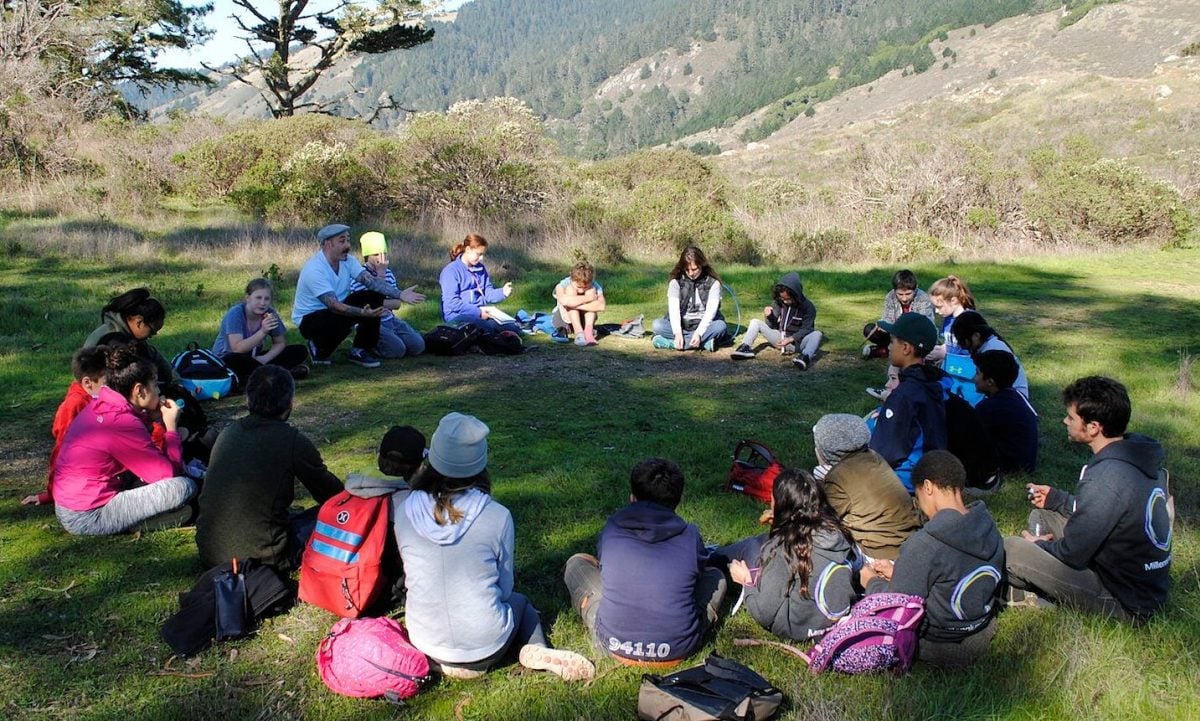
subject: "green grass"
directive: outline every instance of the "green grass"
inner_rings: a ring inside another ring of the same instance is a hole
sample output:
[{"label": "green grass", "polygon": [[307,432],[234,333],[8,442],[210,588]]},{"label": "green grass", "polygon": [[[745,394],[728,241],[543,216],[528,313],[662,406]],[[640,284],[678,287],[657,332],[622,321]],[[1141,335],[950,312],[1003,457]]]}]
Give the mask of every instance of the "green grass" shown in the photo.
[{"label": "green grass", "polygon": [[[230,263],[217,245],[203,256],[167,255],[134,262],[93,262],[24,251],[0,261],[0,692],[0,718],[230,718],[626,719],[632,717],[640,673],[597,657],[598,679],[584,687],[510,667],[475,682],[442,682],[398,712],[386,704],[340,698],[326,691],[314,672],[313,650],[334,617],[307,605],[266,623],[254,638],[219,646],[190,661],[172,659],[156,630],[200,572],[191,529],[97,539],[70,538],[46,508],[21,507],[18,500],[43,484],[50,418],[69,381],[68,358],[94,325],[105,299],[135,285],[150,285],[169,308],[166,327],[155,342],[170,355],[192,340],[210,343],[221,314],[261,266]],[[744,436],[764,440],[792,464],[814,464],[810,428],[824,412],[867,412],[872,402],[861,390],[882,380],[883,366],[857,359],[861,324],[877,315],[893,268],[823,267],[802,272],[828,340],[816,365],[803,375],[773,353],[735,365],[726,354],[676,354],[613,338],[590,350],[533,340],[534,351],[520,357],[416,358],[368,372],[341,361],[302,383],[294,418],[339,475],[370,466],[380,434],[392,423],[411,423],[429,433],[450,409],[476,414],[491,426],[491,465],[496,497],[512,510],[517,526],[517,586],[537,603],[556,644],[585,652],[589,646],[560,581],[562,564],[575,551],[591,551],[602,522],[627,499],[627,471],[639,459],[658,454],[681,462],[689,482],[680,512],[714,542],[728,542],[757,531],[758,504],[720,491],[733,445]],[[800,662],[772,650],[734,648],[734,637],[767,635],[744,614],[724,622],[702,654],[715,650],[750,664],[788,694],[783,718],[956,719],[1195,718],[1200,685],[1196,478],[1200,477],[1200,403],[1179,377],[1180,352],[1195,354],[1200,318],[1200,251],[1195,249],[913,266],[925,285],[951,271],[970,282],[983,312],[1020,353],[1030,378],[1043,436],[1038,481],[1071,486],[1088,454],[1065,441],[1057,392],[1082,374],[1105,373],[1127,382],[1135,401],[1132,428],[1164,441],[1178,502],[1172,597],[1168,610],[1142,630],[1062,610],[1005,612],[993,648],[976,668],[954,675],[919,667],[903,679],[811,676]],[[612,320],[662,313],[665,266],[601,268]],[[549,310],[551,284],[564,274],[512,252],[507,258],[519,292],[505,307]],[[780,268],[722,268],[739,297],[746,321],[762,307]],[[1019,477],[986,501],[1006,534],[1018,531],[1027,509]],[[433,289],[436,266],[402,272],[402,280]],[[208,404],[220,422],[240,415],[242,399]],[[408,317],[421,329],[437,322],[433,300]]]}]

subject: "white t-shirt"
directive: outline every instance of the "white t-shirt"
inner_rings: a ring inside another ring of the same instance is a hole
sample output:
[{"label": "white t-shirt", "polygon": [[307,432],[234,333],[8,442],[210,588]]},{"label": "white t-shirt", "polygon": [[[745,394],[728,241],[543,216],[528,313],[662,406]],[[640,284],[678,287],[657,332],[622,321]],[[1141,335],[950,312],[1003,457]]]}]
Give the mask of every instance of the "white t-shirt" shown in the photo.
[{"label": "white t-shirt", "polygon": [[297,285],[292,314],[292,322],[299,325],[303,317],[310,313],[325,309],[325,305],[320,299],[321,295],[332,292],[339,301],[343,300],[351,293],[351,284],[364,270],[360,262],[351,255],[339,262],[339,268],[336,273],[321,251],[319,251],[307,261],[301,271]]}]

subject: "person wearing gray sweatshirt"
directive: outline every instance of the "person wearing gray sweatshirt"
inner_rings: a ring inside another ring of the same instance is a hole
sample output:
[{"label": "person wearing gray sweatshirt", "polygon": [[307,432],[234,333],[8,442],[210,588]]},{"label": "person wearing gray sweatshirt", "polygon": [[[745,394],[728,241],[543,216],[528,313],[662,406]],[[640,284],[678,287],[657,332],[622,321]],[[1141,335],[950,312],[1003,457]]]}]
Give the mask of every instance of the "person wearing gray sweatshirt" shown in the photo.
[{"label": "person wearing gray sweatshirt", "polygon": [[917,502],[929,521],[902,544],[896,562],[880,559],[863,568],[860,578],[868,593],[891,592],[925,597],[925,613],[918,641],[918,660],[945,668],[961,668],[973,663],[986,652],[996,631],[995,617],[1005,560],[1004,544],[995,523],[982,501],[966,506],[961,495],[967,474],[961,462],[948,451],[937,450],[926,453],[912,470]]},{"label": "person wearing gray sweatshirt", "polygon": [[1048,485],[1028,484],[1030,502],[1034,507],[1022,536],[1006,538],[1011,601],[1024,606],[1030,593],[1087,611],[1126,621],[1143,622],[1165,606],[1169,591],[1172,550],[1173,500],[1169,493],[1162,445],[1151,437],[1125,432],[1132,410],[1126,387],[1112,379],[1095,376],[1077,380],[1062,392],[1067,412],[1064,422],[1069,440],[1087,445],[1094,453],[1083,469],[1074,495]]},{"label": "person wearing gray sweatshirt", "polygon": [[475,678],[515,653],[522,666],[550,671],[567,680],[583,680],[594,676],[594,665],[578,653],[549,647],[536,609],[527,598],[513,589],[515,531],[510,511],[490,496],[491,481],[486,468],[488,427],[475,417],[452,412],[442,419],[432,438],[427,462],[412,480],[413,491],[405,497],[393,495],[393,525],[405,572],[407,625],[413,645],[431,658],[445,675],[457,678]]}]

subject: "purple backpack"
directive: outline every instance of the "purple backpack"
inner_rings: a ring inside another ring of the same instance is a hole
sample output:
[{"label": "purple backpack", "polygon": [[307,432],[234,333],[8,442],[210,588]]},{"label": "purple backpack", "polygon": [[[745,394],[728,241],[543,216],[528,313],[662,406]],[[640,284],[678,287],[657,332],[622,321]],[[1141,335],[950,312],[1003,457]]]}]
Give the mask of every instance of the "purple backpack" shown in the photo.
[{"label": "purple backpack", "polygon": [[909,669],[915,657],[918,633],[924,613],[924,600],[919,596],[894,593],[877,593],[866,596],[853,606],[849,614],[838,621],[805,656],[813,673],[820,673],[830,668],[848,674],[858,674],[887,670],[903,673]]},{"label": "purple backpack", "polygon": [[416,695],[431,679],[429,659],[411,644],[403,626],[395,620],[386,618],[343,619],[337,622],[317,647],[316,660],[321,680],[334,692],[345,696],[371,698],[384,697],[394,702]]}]

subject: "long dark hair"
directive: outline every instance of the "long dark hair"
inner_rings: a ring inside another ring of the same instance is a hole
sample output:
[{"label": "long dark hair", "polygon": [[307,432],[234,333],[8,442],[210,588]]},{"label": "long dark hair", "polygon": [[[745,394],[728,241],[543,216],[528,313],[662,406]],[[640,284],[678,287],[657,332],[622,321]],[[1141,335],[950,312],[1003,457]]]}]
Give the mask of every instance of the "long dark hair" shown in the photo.
[{"label": "long dark hair", "polygon": [[678,280],[684,275],[688,265],[695,264],[701,268],[701,277],[708,276],[719,281],[719,277],[708,261],[702,250],[694,245],[689,245],[682,252],[677,262],[671,271],[669,276],[671,280]]},{"label": "long dark hair", "polygon": [[107,305],[101,309],[101,318],[105,313],[116,312],[126,321],[133,317],[141,317],[146,324],[155,328],[161,328],[165,318],[165,310],[160,301],[152,297],[149,289],[143,287],[133,289],[111,299]]},{"label": "long dark hair", "polygon": [[802,596],[809,597],[809,583],[812,572],[812,549],[814,536],[821,530],[840,533],[853,545],[853,536],[842,523],[828,501],[822,486],[805,470],[784,468],[776,479],[773,494],[773,518],[769,538],[776,541],[763,563],[777,553],[781,553],[788,564],[791,578],[788,586],[799,583]]},{"label": "long dark hair", "polygon": [[491,487],[491,478],[486,468],[475,475],[465,478],[450,478],[437,471],[426,459],[411,479],[410,485],[413,490],[429,493],[435,500],[433,512],[435,522],[439,525],[456,524],[462,520],[463,512],[455,508],[452,501],[455,496],[472,488],[477,488],[490,495]]},{"label": "long dark hair", "polygon": [[106,361],[107,365],[105,384],[126,399],[131,399],[134,387],[139,383],[148,387],[154,385],[156,381],[156,370],[154,365],[149,361],[136,355],[132,347],[122,345],[113,347],[108,353]]}]

